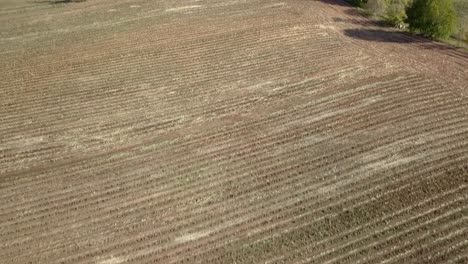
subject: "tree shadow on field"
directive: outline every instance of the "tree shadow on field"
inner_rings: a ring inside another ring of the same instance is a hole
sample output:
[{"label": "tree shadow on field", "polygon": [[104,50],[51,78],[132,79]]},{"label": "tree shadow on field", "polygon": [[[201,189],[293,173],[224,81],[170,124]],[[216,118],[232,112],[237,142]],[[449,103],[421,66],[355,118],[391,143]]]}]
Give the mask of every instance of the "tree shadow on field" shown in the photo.
[{"label": "tree shadow on field", "polygon": [[344,0],[320,0],[321,2],[332,5],[340,6],[351,7],[351,5],[347,2]]},{"label": "tree shadow on field", "polygon": [[385,28],[389,28],[390,26],[383,21],[374,21],[366,19],[350,18],[333,17],[332,20],[332,21],[336,23],[351,24],[365,26],[377,26]]},{"label": "tree shadow on field", "polygon": [[356,8],[349,8],[351,9],[347,9],[343,12],[346,14],[350,16],[354,16],[365,17],[365,16],[362,11],[360,11]]},{"label": "tree shadow on field", "polygon": [[[408,33],[404,32],[399,32],[389,31],[374,29],[345,29],[344,34],[349,37],[368,41],[379,42],[401,43],[405,43],[420,42],[425,40],[421,38],[415,38]],[[428,42],[431,40],[426,40],[424,41]]]},{"label": "tree shadow on field", "polygon": [[461,49],[456,47],[450,46],[446,44],[435,41],[422,35],[416,35],[409,32],[404,32],[384,30],[372,29],[344,29],[344,35],[353,38],[367,41],[393,43],[408,44],[410,43],[418,45],[420,48],[428,50],[437,50],[441,52],[446,55],[456,58],[465,60],[468,59],[468,54]]},{"label": "tree shadow on field", "polygon": [[33,2],[38,3],[55,4],[64,4],[75,3],[84,2],[87,0],[42,0],[40,1],[35,1]]}]

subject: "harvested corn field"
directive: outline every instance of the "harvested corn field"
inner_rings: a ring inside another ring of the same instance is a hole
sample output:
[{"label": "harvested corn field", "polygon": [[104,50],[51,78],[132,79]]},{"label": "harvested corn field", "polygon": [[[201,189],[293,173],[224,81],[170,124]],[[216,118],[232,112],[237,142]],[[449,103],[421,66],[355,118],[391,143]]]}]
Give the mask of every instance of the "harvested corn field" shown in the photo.
[{"label": "harvested corn field", "polygon": [[280,0],[96,0],[78,1],[4,0],[0,2],[0,224],[0,262],[5,263],[353,263],[467,263],[468,155],[468,55],[460,50],[376,24],[362,16],[342,1]]}]

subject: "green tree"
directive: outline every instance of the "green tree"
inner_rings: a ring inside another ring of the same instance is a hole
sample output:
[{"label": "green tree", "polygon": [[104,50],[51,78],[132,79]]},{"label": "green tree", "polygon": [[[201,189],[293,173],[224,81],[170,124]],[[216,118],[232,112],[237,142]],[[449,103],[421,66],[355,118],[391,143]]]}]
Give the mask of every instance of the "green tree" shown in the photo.
[{"label": "green tree", "polygon": [[457,15],[453,6],[452,0],[413,0],[413,2],[407,10],[408,21],[410,25],[410,30],[415,31],[419,31],[431,37],[433,37],[445,39],[455,32],[457,27]]},{"label": "green tree", "polygon": [[386,22],[392,25],[398,25],[403,23],[407,18],[406,13],[406,9],[409,4],[409,0],[368,0],[365,7],[371,14],[376,15],[383,18]]},{"label": "green tree", "polygon": [[385,13],[387,9],[387,0],[368,0],[366,4],[365,3],[365,8],[372,14],[377,15],[381,15]]},{"label": "green tree", "polygon": [[397,25],[403,23],[407,18],[406,9],[409,4],[409,0],[387,0],[387,8],[385,13],[387,22],[393,25]]}]

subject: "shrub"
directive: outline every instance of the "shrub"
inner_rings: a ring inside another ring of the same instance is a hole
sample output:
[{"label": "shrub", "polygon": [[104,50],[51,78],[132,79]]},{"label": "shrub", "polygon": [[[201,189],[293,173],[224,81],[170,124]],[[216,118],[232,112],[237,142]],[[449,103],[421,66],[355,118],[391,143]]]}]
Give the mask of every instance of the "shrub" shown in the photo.
[{"label": "shrub", "polygon": [[359,7],[363,7],[367,2],[367,0],[347,0],[351,5]]},{"label": "shrub", "polygon": [[407,0],[388,0],[387,9],[385,13],[387,22],[393,25],[398,25],[402,23],[407,19],[406,10],[406,9],[408,5],[409,4]]},{"label": "shrub", "polygon": [[407,10],[408,21],[410,25],[410,30],[415,31],[419,31],[428,36],[445,39],[455,32],[457,27],[457,15],[453,6],[452,0],[414,0],[411,6]]},{"label": "shrub", "polygon": [[385,13],[387,9],[387,0],[368,0],[364,7],[366,7],[364,8],[370,12],[370,13],[378,15],[381,15]]},{"label": "shrub", "polygon": [[462,26],[460,26],[456,35],[455,34],[456,39],[461,40],[459,41],[463,41],[468,43],[468,31]]},{"label": "shrub", "polygon": [[375,15],[382,17],[387,24],[398,25],[404,22],[407,18],[406,13],[406,9],[409,3],[409,0],[368,0],[365,6],[366,10]]}]

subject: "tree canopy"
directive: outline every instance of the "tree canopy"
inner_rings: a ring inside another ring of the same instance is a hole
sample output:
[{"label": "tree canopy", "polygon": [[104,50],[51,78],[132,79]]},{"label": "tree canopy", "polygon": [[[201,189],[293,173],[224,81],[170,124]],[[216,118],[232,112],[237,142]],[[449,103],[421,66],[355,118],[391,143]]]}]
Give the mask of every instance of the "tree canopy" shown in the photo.
[{"label": "tree canopy", "polygon": [[411,31],[419,31],[431,37],[442,38],[447,38],[456,31],[457,25],[457,15],[455,9],[454,9],[452,0],[413,0],[413,3],[409,7],[406,12]]}]

